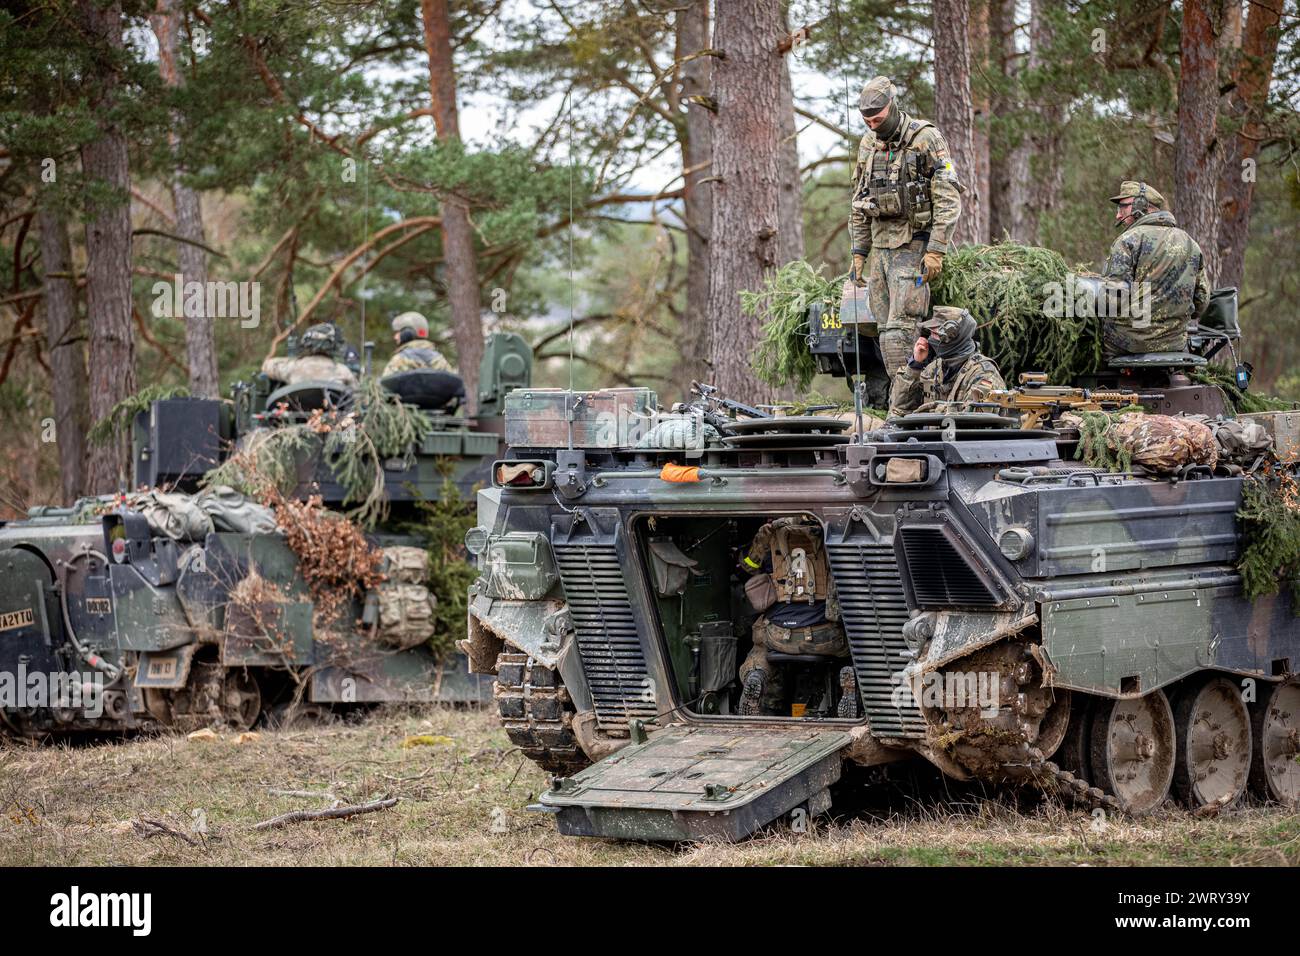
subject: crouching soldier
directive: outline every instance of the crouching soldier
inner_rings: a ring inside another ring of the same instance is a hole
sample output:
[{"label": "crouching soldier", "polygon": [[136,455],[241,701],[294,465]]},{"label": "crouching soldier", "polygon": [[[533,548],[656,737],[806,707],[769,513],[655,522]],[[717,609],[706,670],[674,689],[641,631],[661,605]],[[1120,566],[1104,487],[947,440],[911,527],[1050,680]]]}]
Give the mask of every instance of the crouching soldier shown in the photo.
[{"label": "crouching soldier", "polygon": [[[762,714],[762,701],[773,673],[769,653],[811,655],[830,659],[847,657],[848,645],[840,622],[819,525],[808,520],[788,516],[767,523],[758,530],[741,564],[753,576],[746,589],[755,608],[764,611],[752,626],[753,647],[738,670],[743,689],[739,712],[746,717]],[[770,585],[759,576],[769,574]],[[765,590],[766,597],[755,596]]]},{"label": "crouching soldier", "polygon": [[930,317],[921,322],[922,335],[916,339],[912,358],[894,379],[891,389],[889,415],[893,417],[917,411],[932,402],[983,402],[991,391],[1005,389],[1005,384],[995,363],[977,351],[974,337],[976,322],[968,310],[952,307],[935,307]]}]

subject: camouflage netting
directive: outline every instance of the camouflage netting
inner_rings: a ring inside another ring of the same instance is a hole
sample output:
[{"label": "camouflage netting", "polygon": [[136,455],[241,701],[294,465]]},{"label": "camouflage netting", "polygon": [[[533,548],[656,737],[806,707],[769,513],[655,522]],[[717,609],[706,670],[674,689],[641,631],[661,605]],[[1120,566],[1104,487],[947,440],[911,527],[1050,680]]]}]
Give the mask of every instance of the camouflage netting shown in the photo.
[{"label": "camouflage netting", "polygon": [[[1065,383],[1100,368],[1102,351],[1100,329],[1095,321],[1069,316],[1047,316],[1050,284],[1067,291],[1071,269],[1059,254],[1049,249],[1007,242],[994,245],[970,245],[957,248],[945,257],[944,268],[933,288],[933,304],[962,307],[970,311],[979,324],[980,350],[997,363],[1006,381],[1014,382],[1021,371],[1045,371],[1053,383]],[[806,389],[817,371],[807,343],[806,311],[817,301],[837,310],[846,274],[827,278],[825,264],[815,269],[803,259],[787,263],[769,276],[761,290],[741,293],[742,312],[760,318],[762,338],[751,359],[757,375],[770,384]]]},{"label": "camouflage netting", "polygon": [[996,362],[1006,382],[1015,383],[1021,371],[1046,371],[1050,382],[1066,384],[1078,377],[1096,372],[1102,363],[1101,326],[1094,320],[1070,316],[1050,316],[1045,313],[1049,288],[1067,289],[1070,273],[1084,274],[1084,268],[1070,268],[1058,253],[1044,248],[1007,242],[994,245],[959,246],[945,257],[944,267],[932,290],[934,305],[962,307],[970,311],[980,327],[977,336],[981,352]]},{"label": "camouflage netting", "polygon": [[433,422],[425,412],[401,402],[375,380],[365,380],[355,389],[353,403],[346,411],[314,411],[306,422],[256,430],[224,463],[204,476],[205,487],[224,485],[262,500],[272,493],[290,495],[299,482],[299,468],[318,452],[332,464],[337,479],[347,493],[346,503],[357,503],[348,515],[364,528],[372,528],[387,515],[383,461],[408,454],[432,431]]},{"label": "camouflage netting", "polygon": [[467,591],[479,574],[468,558],[464,548],[465,533],[477,522],[473,502],[465,502],[450,479],[446,476],[438,501],[421,505],[422,521],[410,530],[422,538],[428,555],[427,583],[438,599],[433,614],[434,635],[431,641],[432,650],[440,656],[452,650],[455,638],[463,636],[467,614]]},{"label": "camouflage netting", "polygon": [[300,569],[315,602],[317,624],[322,630],[338,624],[340,615],[351,601],[385,582],[383,551],[370,544],[358,526],[344,516],[325,508],[319,495],[304,501],[287,499],[272,491],[269,501],[275,512],[277,526],[284,533],[286,544],[298,558]]},{"label": "camouflage netting", "polygon": [[1252,599],[1277,593],[1283,580],[1289,582],[1293,603],[1293,612],[1300,612],[1300,492],[1293,474],[1273,468],[1266,468],[1242,481],[1242,507],[1238,512],[1244,544],[1238,566],[1244,593]]}]

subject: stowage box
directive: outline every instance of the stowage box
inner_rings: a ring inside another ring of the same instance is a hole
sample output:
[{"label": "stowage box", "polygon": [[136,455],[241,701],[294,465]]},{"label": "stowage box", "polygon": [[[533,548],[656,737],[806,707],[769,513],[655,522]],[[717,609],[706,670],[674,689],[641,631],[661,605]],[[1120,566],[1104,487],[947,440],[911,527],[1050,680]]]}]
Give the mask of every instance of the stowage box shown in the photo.
[{"label": "stowage box", "polygon": [[630,446],[654,424],[657,405],[657,394],[648,388],[634,387],[581,392],[558,389],[516,389],[505,398],[505,443],[512,448],[568,447],[570,443],[570,421],[572,425],[572,444],[573,448],[608,449]]}]

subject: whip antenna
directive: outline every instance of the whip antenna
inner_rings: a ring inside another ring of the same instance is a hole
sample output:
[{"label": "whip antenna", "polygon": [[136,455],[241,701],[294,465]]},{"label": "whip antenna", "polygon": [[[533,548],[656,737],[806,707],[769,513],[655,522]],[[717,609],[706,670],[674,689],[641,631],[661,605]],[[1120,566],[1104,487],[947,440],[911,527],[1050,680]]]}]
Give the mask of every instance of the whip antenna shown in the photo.
[{"label": "whip antenna", "polygon": [[569,324],[568,333],[569,355],[569,389],[566,398],[567,439],[569,451],[573,449],[573,421],[580,399],[569,408],[574,386],[574,336],[576,301],[574,255],[574,198],[572,89],[566,96],[566,107],[568,131],[568,152],[569,190],[568,231],[569,301]]},{"label": "whip antenna", "polygon": [[[364,354],[366,347],[366,303],[365,290],[369,267],[363,267],[360,292],[361,306],[361,346]],[[369,167],[368,162],[365,166],[363,184],[363,243],[368,241],[368,226],[369,206],[368,191]],[[363,370],[363,374],[367,375],[371,372],[367,361]]]},{"label": "whip antenna", "polygon": [[[864,443],[863,412],[862,394],[865,384],[863,379],[860,346],[860,326],[858,310],[858,287],[857,282],[862,276],[856,276],[850,279],[853,286],[853,315],[855,364],[856,368],[853,387],[856,436],[858,443]],[[847,62],[843,38],[842,17],[836,0],[831,1],[837,28],[837,41],[842,53],[841,62]],[[845,131],[848,132],[851,125],[850,89],[848,76],[846,71],[844,77],[845,97],[844,101],[846,114]],[[848,226],[848,234],[850,246],[850,262],[853,255],[853,225],[852,221],[853,207],[851,198]],[[850,150],[853,142],[850,136]],[[844,355],[841,350],[841,361]]]}]

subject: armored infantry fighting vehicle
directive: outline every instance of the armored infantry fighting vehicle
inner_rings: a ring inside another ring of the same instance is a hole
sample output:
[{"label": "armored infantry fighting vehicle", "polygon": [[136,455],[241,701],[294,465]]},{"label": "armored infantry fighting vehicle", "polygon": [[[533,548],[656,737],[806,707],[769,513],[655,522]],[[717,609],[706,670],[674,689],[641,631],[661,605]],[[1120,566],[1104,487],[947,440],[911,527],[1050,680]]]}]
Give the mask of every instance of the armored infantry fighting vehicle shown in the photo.
[{"label": "armored infantry fighting vehicle", "polygon": [[[539,802],[565,834],[641,839],[740,838],[794,810],[823,812],[846,763],[881,768],[923,758],[954,778],[1050,788],[1095,807],[1142,814],[1173,796],[1194,807],[1231,804],[1247,792],[1294,805],[1300,796],[1300,623],[1289,592],[1249,601],[1238,570],[1243,470],[1192,466],[1167,477],[1081,465],[1066,434],[990,410],[921,412],[858,436],[849,422],[827,417],[713,419],[710,432],[696,408],[655,418],[656,395],[645,389],[576,392],[521,389],[506,399],[507,452],[478,498],[478,523],[466,540],[479,562],[465,647],[474,672],[494,675],[497,707],[512,742],[555,776]],[[755,601],[753,543],[761,531],[794,520],[814,537],[782,559],[782,575],[802,562],[810,592],[829,594],[824,619],[843,629],[839,654],[766,644],[767,682],[747,680],[765,599]],[[1116,369],[1168,368],[1161,393],[1143,379],[1143,400],[1164,411],[1167,394],[1192,396],[1180,374],[1205,356],[1124,357]]]},{"label": "armored infantry fighting vehicle", "polygon": [[[464,391],[459,375],[431,370],[408,371],[381,380],[386,390],[426,412],[433,425],[420,442],[379,463],[387,515],[366,538],[385,553],[387,580],[337,607],[341,626],[322,631],[323,608],[269,510],[226,490],[198,491],[202,478],[231,454],[325,410],[346,416],[354,393],[334,381],[277,385],[263,375],[235,386],[233,402],[193,399],[158,400],[134,420],[134,487],[154,490],[143,495],[80,500],[73,508],[34,507],[26,519],[0,525],[0,673],[11,681],[0,702],[0,717],[9,730],[26,734],[128,729],[151,725],[206,725],[216,719],[241,730],[288,704],[311,711],[333,705],[395,700],[480,701],[491,692],[485,680],[469,674],[463,656],[436,659],[428,645],[436,596],[429,593],[422,540],[404,529],[424,502],[438,502],[449,480],[467,503],[502,450],[502,400],[511,389],[530,384],[531,350],[516,334],[490,337],[481,368],[478,417],[468,420],[458,410]],[[320,496],[327,510],[353,506],[336,462],[323,453],[323,439],[296,445],[286,466],[295,485],[289,500]],[[359,364],[341,351],[339,361]]]}]

